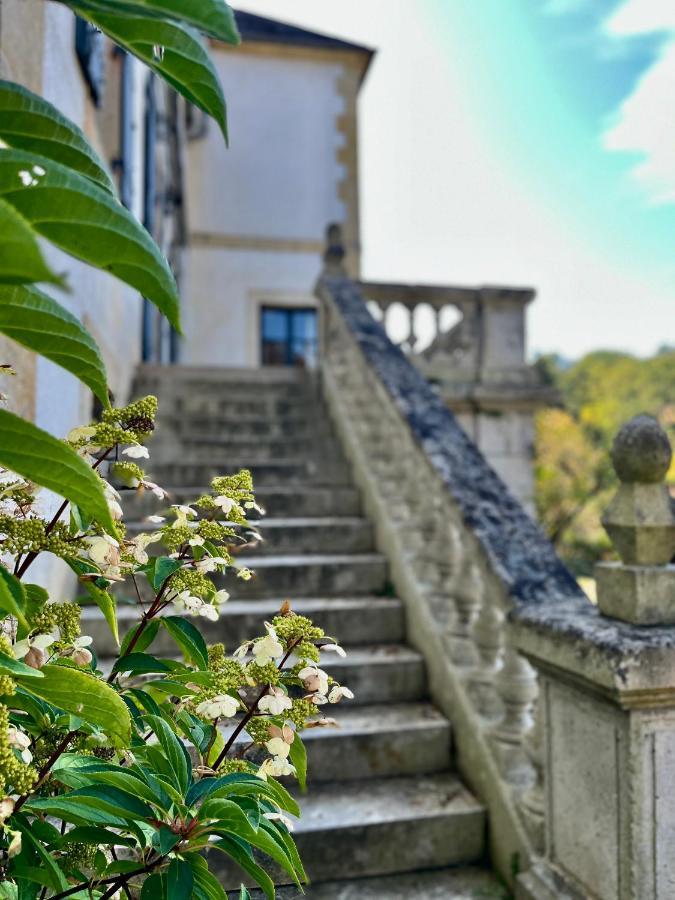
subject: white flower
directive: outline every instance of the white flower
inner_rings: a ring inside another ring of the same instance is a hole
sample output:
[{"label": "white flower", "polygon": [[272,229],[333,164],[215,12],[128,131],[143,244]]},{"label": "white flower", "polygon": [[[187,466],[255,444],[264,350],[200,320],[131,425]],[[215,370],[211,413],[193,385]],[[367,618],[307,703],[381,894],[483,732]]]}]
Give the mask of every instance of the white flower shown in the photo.
[{"label": "white flower", "polygon": [[153,524],[160,524],[166,521],[165,517],[157,515],[151,515],[147,517],[147,521]]},{"label": "white flower", "polygon": [[264,695],[258,703],[258,709],[262,712],[267,712],[273,715],[280,715],[286,710],[292,708],[292,700],[287,696],[283,690],[277,687],[272,687],[268,694]]},{"label": "white flower", "polygon": [[22,848],[22,837],[21,832],[8,829],[8,833],[10,836],[10,842],[7,851],[8,858],[11,859],[19,854]]},{"label": "white flower", "polygon": [[328,676],[325,672],[314,665],[308,665],[298,672],[298,676],[303,682],[306,690],[320,694],[325,696],[328,692],[329,685]]},{"label": "white flower", "polygon": [[219,589],[215,594],[212,601],[217,607],[221,606],[225,603],[230,599],[230,595],[228,591],[224,589]]},{"label": "white flower", "polygon": [[203,600],[191,594],[189,590],[183,590],[174,600],[174,605],[178,610],[190,615],[195,615],[199,613],[203,604],[204,606]]},{"label": "white flower", "polygon": [[148,449],[144,446],[139,444],[135,444],[126,448],[121,452],[125,455],[133,459],[149,459],[149,454]]},{"label": "white flower", "polygon": [[11,724],[8,729],[7,735],[9,746],[20,751],[20,757],[24,763],[29,764],[32,760],[32,754],[29,749],[31,742],[31,738],[15,726]]},{"label": "white flower", "polygon": [[47,650],[55,641],[59,640],[60,634],[57,628],[55,630],[48,634],[39,634],[31,638],[26,638],[15,643],[13,647],[13,651],[15,658],[20,659],[24,658],[32,648],[43,652]]},{"label": "white flower", "polygon": [[198,535],[196,535],[188,541],[189,546],[194,547],[201,546],[205,543],[204,538]]},{"label": "white flower", "polygon": [[168,493],[162,488],[155,483],[144,479],[144,480],[140,482],[139,487],[143,489],[147,489],[151,491],[157,498],[161,500],[167,497]]},{"label": "white flower", "polygon": [[87,551],[90,559],[102,568],[119,565],[120,557],[118,542],[109,535],[105,534],[104,535],[85,538],[85,542],[87,546]]},{"label": "white flower", "polygon": [[239,704],[236,699],[229,695],[218,695],[209,700],[204,701],[197,706],[196,713],[212,720],[223,717],[226,718],[231,718],[235,716],[239,708]]},{"label": "white flower", "polygon": [[237,577],[245,581],[251,580],[253,576],[253,571],[246,567],[238,568],[236,573]]},{"label": "white flower", "polygon": [[348,699],[354,699],[354,694],[349,688],[335,685],[330,691],[328,698],[329,702],[334,704],[339,702],[344,697]]},{"label": "white flower", "polygon": [[195,562],[195,569],[202,574],[207,574],[216,571],[219,567],[227,565],[227,560],[221,557],[210,557],[206,556]]},{"label": "white flower", "polygon": [[172,509],[176,510],[176,516],[182,518],[189,518],[197,516],[197,512],[189,505],[173,504]]},{"label": "white flower", "polygon": [[213,501],[215,505],[219,507],[226,516],[231,512],[234,507],[239,505],[232,499],[224,495],[219,496],[215,497]]},{"label": "white flower", "polygon": [[238,647],[233,653],[233,657],[236,659],[242,659],[247,656],[250,651],[252,645],[252,641],[248,641]]},{"label": "white flower", "polygon": [[328,703],[328,698],[324,695],[317,693],[309,694],[303,699],[310,700],[313,704],[319,706]]},{"label": "white flower", "polygon": [[279,641],[276,633],[272,625],[264,623],[268,633],[266,637],[257,640],[253,646],[253,654],[258,665],[263,666],[284,654],[284,648]]},{"label": "white flower", "polygon": [[198,611],[199,615],[208,619],[209,620],[214,622],[218,620],[219,616],[219,612],[217,608],[208,602],[204,602]]},{"label": "white flower", "polygon": [[325,644],[320,647],[320,649],[323,653],[323,651],[335,652],[341,657],[346,657],[346,652],[342,647],[337,644],[333,643],[334,644]]},{"label": "white flower", "polygon": [[248,509],[253,509],[257,511],[261,515],[265,515],[266,510],[253,501],[248,501],[243,505]]},{"label": "white flower", "polygon": [[264,816],[267,819],[273,821],[279,821],[286,827],[288,831],[293,831],[294,827],[293,823],[288,817],[278,811],[277,813],[265,813]]},{"label": "white flower", "polygon": [[128,543],[128,546],[131,551],[134,558],[140,565],[144,565],[148,562],[149,558],[145,548],[151,544],[161,540],[161,533],[157,532],[152,534],[142,533],[136,536],[133,540]]},{"label": "white flower", "polygon": [[270,757],[263,762],[258,771],[257,775],[266,781],[268,775],[275,777],[281,777],[295,774],[295,769],[284,757]]},{"label": "white flower", "polygon": [[92,654],[87,648],[93,643],[93,639],[91,636],[83,635],[74,640],[72,646],[73,650],[72,655],[72,660],[77,664],[82,666],[89,665],[93,658]]},{"label": "white flower", "polygon": [[275,757],[284,759],[288,758],[290,751],[290,745],[281,738],[279,737],[275,737],[267,741],[265,745],[266,748],[271,755]]},{"label": "white flower", "polygon": [[0,825],[2,825],[13,813],[15,805],[14,799],[8,796],[0,800]]}]

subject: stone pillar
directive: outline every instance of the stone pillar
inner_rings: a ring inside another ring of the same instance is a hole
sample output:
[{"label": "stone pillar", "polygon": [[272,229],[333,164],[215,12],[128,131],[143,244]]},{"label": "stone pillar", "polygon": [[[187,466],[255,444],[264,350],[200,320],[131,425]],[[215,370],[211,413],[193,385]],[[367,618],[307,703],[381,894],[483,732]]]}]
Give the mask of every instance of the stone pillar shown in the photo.
[{"label": "stone pillar", "polygon": [[675,516],[663,480],[672,456],[667,437],[653,418],[641,415],[620,429],[611,454],[621,485],[603,520],[622,561],[597,566],[598,608],[577,599],[514,612],[511,633],[516,645],[539,672],[543,746],[546,847],[544,856],[518,879],[518,900],[552,900],[556,898],[595,898],[599,900],[671,900],[675,895],[675,593]]}]

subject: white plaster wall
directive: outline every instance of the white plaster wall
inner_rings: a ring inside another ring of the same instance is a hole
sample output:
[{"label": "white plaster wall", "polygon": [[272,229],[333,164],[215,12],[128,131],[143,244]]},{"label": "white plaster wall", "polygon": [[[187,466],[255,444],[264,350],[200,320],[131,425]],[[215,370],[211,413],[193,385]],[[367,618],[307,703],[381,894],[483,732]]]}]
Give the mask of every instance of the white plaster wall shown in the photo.
[{"label": "white plaster wall", "polygon": [[336,161],[336,153],[343,141],[336,128],[336,117],[344,112],[344,103],[336,88],[342,68],[339,64],[299,59],[271,58],[217,49],[212,56],[223,83],[228,105],[230,148],[226,148],[216,124],[209,121],[207,137],[189,144],[187,180],[188,219],[190,231],[232,235],[250,235],[301,240],[320,240],[329,221],[343,221],[346,210],[337,196],[337,186],[344,176],[343,166]]},{"label": "white plaster wall", "polygon": [[181,346],[181,362],[186,364],[249,367],[259,366],[259,309],[262,302],[272,305],[316,305],[312,290],[320,271],[320,260],[317,254],[266,252],[217,248],[191,248],[185,251],[182,288],[185,336]]}]

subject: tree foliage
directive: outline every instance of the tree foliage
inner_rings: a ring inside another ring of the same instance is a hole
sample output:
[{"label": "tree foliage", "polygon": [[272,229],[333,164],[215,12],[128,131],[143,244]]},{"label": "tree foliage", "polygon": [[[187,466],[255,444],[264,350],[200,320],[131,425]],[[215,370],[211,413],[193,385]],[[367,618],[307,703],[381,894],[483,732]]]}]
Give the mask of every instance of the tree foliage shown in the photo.
[{"label": "tree foliage", "polygon": [[[545,409],[538,414],[536,425],[536,481],[538,514],[547,532],[564,558],[581,574],[591,574],[593,563],[610,552],[610,544],[599,521],[616,487],[616,478],[611,466],[610,451],[613,438],[621,426],[634,415],[645,412],[656,416],[675,439],[675,349],[665,348],[651,358],[643,359],[619,352],[597,351],[568,366],[550,356],[539,361],[539,367],[562,394],[564,409]],[[675,486],[675,464],[669,474],[669,482]]]}]

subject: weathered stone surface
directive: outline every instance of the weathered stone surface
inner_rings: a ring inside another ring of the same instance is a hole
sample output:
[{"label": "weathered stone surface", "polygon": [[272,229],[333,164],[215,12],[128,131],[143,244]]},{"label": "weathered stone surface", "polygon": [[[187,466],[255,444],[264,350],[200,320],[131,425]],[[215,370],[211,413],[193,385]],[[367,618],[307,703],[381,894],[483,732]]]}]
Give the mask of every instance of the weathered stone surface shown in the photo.
[{"label": "weathered stone surface", "polygon": [[575,580],[559,559],[550,543],[512,495],[425,379],[408,361],[402,351],[391,343],[380,324],[368,312],[360,287],[345,277],[324,275],[317,286],[318,295],[327,302],[335,304],[372,370],[376,373],[408,427],[460,510],[465,525],[478,539],[491,564],[502,579],[514,600],[538,604],[554,598],[584,597]]},{"label": "weathered stone surface", "polygon": [[661,482],[667,473],[672,457],[672,451],[667,435],[653,416],[642,414],[633,418],[620,429],[614,440],[611,452],[612,463],[620,480],[625,483],[640,483],[645,484]]},{"label": "weathered stone surface", "polygon": [[617,618],[639,625],[675,625],[675,566],[627,565],[612,563],[604,563],[596,566],[595,571],[599,607],[604,615]]}]

